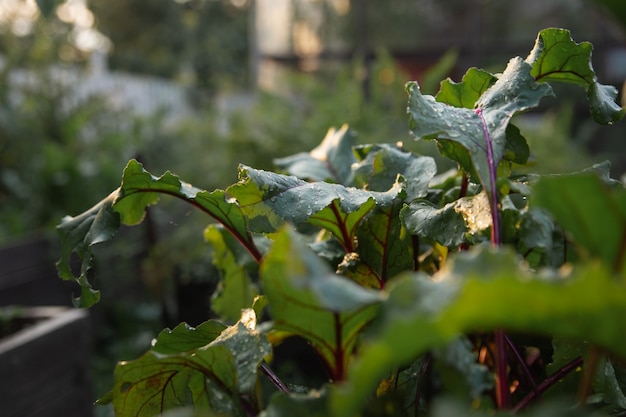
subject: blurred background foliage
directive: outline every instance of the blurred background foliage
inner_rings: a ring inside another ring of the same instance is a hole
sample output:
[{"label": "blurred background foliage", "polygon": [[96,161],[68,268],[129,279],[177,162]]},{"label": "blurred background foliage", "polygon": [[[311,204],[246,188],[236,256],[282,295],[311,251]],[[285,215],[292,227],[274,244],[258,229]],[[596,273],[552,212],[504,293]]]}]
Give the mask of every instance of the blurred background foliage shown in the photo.
[{"label": "blurred background foliage", "polygon": [[[204,188],[224,187],[235,180],[238,162],[269,169],[274,158],[313,148],[329,128],[347,123],[358,133],[359,142],[408,140],[403,85],[409,79],[419,79],[427,93],[436,93],[438,82],[448,75],[458,81],[467,68],[478,65],[499,72],[512,55],[526,55],[538,30],[552,25],[570,28],[576,39],[593,41],[602,81],[622,85],[625,70],[609,58],[624,58],[623,4],[612,0],[534,0],[527,2],[476,0],[392,0],[388,2],[354,0],[39,0],[37,9],[34,0],[5,0],[0,7],[0,215],[0,241],[38,230],[49,230],[64,214],[81,212],[116,186],[125,160],[138,155],[154,173],[168,168]],[[96,57],[103,56],[105,71],[165,80],[183,89],[191,112],[171,123],[163,113],[139,114],[127,107],[110,105],[112,91],[87,96],[74,94],[81,77],[66,76],[62,81],[53,72],[59,70],[93,72]],[[580,123],[579,92],[572,92],[572,117],[558,118],[570,148],[612,159],[620,175],[626,164],[619,139],[608,137],[602,128],[591,129]],[[17,70],[28,70],[27,82],[14,82]],[[544,129],[536,120],[525,129]],[[567,160],[551,166],[568,167]],[[192,167],[207,166],[206,173]],[[567,159],[567,151],[557,157]]]},{"label": "blurred background foliage", "polygon": [[[117,187],[127,159],[136,157],[155,175],[170,169],[184,180],[209,190],[224,188],[236,181],[239,162],[261,169],[273,168],[272,159],[315,148],[328,129],[348,123],[361,143],[406,141],[407,147],[437,156],[431,145],[412,142],[408,133],[404,83],[417,78],[426,94],[436,94],[439,82],[449,76],[458,82],[466,69],[475,65],[498,73],[512,55],[527,55],[539,30],[551,26],[568,27],[577,41],[588,40],[594,44],[594,62],[603,82],[622,87],[626,74],[625,2],[618,0],[386,0],[37,0],[7,0],[0,3],[0,245],[36,232],[50,235],[63,216],[83,212]],[[100,260],[94,276],[105,297],[95,313],[100,321],[95,362],[96,394],[102,395],[108,387],[114,362],[140,354],[160,327],[185,320],[193,323],[199,312],[182,311],[192,294],[199,298],[200,313],[210,314],[210,298],[217,284],[210,251],[198,233],[206,224],[205,217],[171,201],[152,209],[149,221],[139,229],[124,230],[125,237],[98,248]],[[626,172],[625,122],[608,130],[587,122],[586,108],[578,104],[585,92],[572,89],[557,93],[571,98],[568,105],[550,114],[530,114],[517,121],[530,144],[534,172],[568,172],[609,158],[614,164],[614,177]],[[137,80],[159,80],[179,87],[190,110],[169,118],[167,109],[151,113],[139,112],[119,100],[118,91],[101,90],[96,94],[79,94],[82,75],[97,72],[133,75]],[[103,59],[104,69],[95,65]]]}]

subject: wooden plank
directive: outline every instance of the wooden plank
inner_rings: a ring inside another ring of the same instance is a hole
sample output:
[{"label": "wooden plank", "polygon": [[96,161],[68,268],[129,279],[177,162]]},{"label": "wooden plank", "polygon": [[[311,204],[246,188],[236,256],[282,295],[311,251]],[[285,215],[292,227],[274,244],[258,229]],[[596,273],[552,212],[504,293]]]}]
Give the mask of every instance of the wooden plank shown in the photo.
[{"label": "wooden plank", "polygon": [[71,306],[73,292],[78,291],[76,285],[71,282],[66,282],[59,279],[56,271],[54,257],[57,252],[56,247],[50,240],[43,237],[34,237],[0,248],[0,306],[13,305],[39,306],[50,305],[56,305]]},{"label": "wooden plank", "polygon": [[0,409],[5,417],[43,417],[64,416],[68,417],[91,416],[93,412],[93,395],[89,375],[89,367],[92,335],[87,310],[58,308],[41,308],[28,311],[35,317],[48,317],[4,339],[0,343]]}]

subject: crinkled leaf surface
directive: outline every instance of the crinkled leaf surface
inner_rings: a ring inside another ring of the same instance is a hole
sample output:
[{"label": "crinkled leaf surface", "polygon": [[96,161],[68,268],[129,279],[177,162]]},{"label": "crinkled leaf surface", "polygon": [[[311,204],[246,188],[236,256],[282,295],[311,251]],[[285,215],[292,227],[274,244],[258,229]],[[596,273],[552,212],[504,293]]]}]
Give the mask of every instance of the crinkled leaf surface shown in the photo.
[{"label": "crinkled leaf surface", "polygon": [[380,292],[366,289],[347,279],[336,275],[330,270],[326,263],[305,246],[292,231],[286,229],[279,232],[272,247],[262,262],[260,271],[262,283],[268,302],[271,317],[277,330],[301,336],[309,341],[326,363],[333,379],[343,379],[359,332],[375,315],[380,298]]},{"label": "crinkled leaf surface", "polygon": [[425,200],[417,200],[404,207],[400,214],[403,222],[410,233],[435,241],[442,245],[450,247],[457,246],[462,243],[474,243],[481,240],[480,235],[491,226],[491,213],[486,195],[484,192],[474,196],[461,198],[440,208]]},{"label": "crinkled leaf surface", "polygon": [[350,168],[355,159],[352,149],[355,141],[355,134],[345,125],[338,129],[330,128],[320,145],[308,153],[301,153],[283,158],[275,159],[274,162],[279,168],[296,177],[312,181],[328,181],[346,185],[350,185],[351,172]]},{"label": "crinkled leaf surface", "polygon": [[478,247],[471,251],[457,255],[452,263],[432,279],[422,274],[407,275],[394,281],[387,289],[389,298],[381,305],[381,313],[375,322],[371,338],[361,345],[359,358],[353,362],[347,384],[334,389],[332,405],[338,416],[351,416],[362,407],[364,399],[376,386],[379,380],[390,370],[409,362],[431,349],[444,345],[459,335],[477,330],[502,329],[547,334],[582,339],[621,355],[626,354],[626,346],[621,342],[626,331],[626,323],[622,318],[626,313],[626,290],[623,283],[614,280],[610,271],[598,263],[580,265],[568,276],[549,279],[539,278],[520,268],[518,257],[507,251]]},{"label": "crinkled leaf surface", "polygon": [[403,189],[403,183],[397,182],[387,192],[371,192],[341,185],[322,182],[307,182],[294,176],[288,176],[241,166],[240,171],[240,182],[228,188],[228,192],[236,198],[243,209],[260,231],[267,232],[275,230],[285,221],[290,223],[301,229],[306,227],[308,219],[313,215],[337,200],[339,207],[344,214],[357,211],[372,197],[377,205],[383,207],[388,206]]},{"label": "crinkled leaf surface", "polygon": [[622,186],[610,187],[602,182],[600,178],[592,173],[547,177],[541,178],[534,186],[531,202],[533,205],[546,208],[566,230],[570,232],[576,241],[592,254],[604,260],[608,266],[612,267],[616,273],[624,271],[626,254],[626,191]]},{"label": "crinkled leaf surface", "polygon": [[392,188],[397,181],[398,173],[406,180],[406,200],[409,201],[426,196],[430,182],[437,172],[436,164],[433,158],[426,156],[420,156],[410,152],[404,152],[396,146],[384,144],[362,146],[355,148],[355,152],[360,160],[353,165],[354,183],[356,187],[365,188],[370,191],[384,192]]},{"label": "crinkled leaf surface", "polygon": [[[495,169],[504,156],[507,139],[506,131],[511,118],[516,114],[537,106],[542,98],[553,93],[548,84],[538,84],[530,74],[531,67],[520,58],[514,58],[509,63],[503,74],[483,93],[475,104],[475,108],[480,108],[487,127],[492,149],[492,162],[488,154],[487,140],[483,130],[483,120],[474,110],[456,107],[436,101],[434,97],[422,95],[416,82],[407,83],[407,89],[409,96],[408,112],[410,116],[410,130],[418,138],[435,139],[439,142],[452,144],[442,148],[445,156],[452,158],[461,164],[466,171],[475,172],[486,190],[496,189],[490,177],[491,170]],[[469,167],[466,155],[458,149],[460,145],[469,155],[471,162]]]},{"label": "crinkled leaf surface", "polygon": [[[266,339],[254,329],[255,323],[252,310],[248,310],[244,319],[236,324],[221,331],[219,335],[207,344],[181,353],[173,354],[164,354],[155,350],[149,351],[137,360],[119,363],[115,370],[115,381],[112,393],[112,401],[117,416],[150,417],[160,414],[165,410],[186,406],[193,406],[200,409],[205,408],[235,416],[245,416],[238,394],[250,392],[255,383],[257,369],[264,356],[270,352],[270,346]],[[161,349],[170,350],[171,343],[172,335],[165,333],[160,336],[166,339],[156,343]],[[185,343],[189,346],[201,343],[193,336],[196,342],[190,342],[188,337]],[[174,332],[178,334],[191,331],[178,327]]]},{"label": "crinkled leaf surface", "polygon": [[[87,275],[92,265],[93,259],[92,246],[111,239],[120,227],[120,217],[113,209],[113,204],[120,190],[116,190],[106,198],[90,209],[75,217],[66,216],[57,228],[61,241],[61,256],[56,265],[61,278],[65,280],[74,280],[80,285],[81,293],[73,302],[79,307],[89,307],[98,302],[100,298],[100,293],[92,288]],[[70,263],[73,252],[77,254],[82,260],[78,277],[73,274]]]},{"label": "crinkled leaf surface", "polygon": [[541,30],[538,36],[535,45],[526,60],[532,67],[531,75],[538,81],[543,82],[558,81],[572,83],[582,86],[586,90],[591,109],[591,115],[596,122],[603,124],[611,124],[622,118],[625,111],[615,102],[618,92],[615,87],[599,83],[591,62],[591,58],[593,46],[588,42],[577,43],[573,41],[568,30],[553,28]]}]

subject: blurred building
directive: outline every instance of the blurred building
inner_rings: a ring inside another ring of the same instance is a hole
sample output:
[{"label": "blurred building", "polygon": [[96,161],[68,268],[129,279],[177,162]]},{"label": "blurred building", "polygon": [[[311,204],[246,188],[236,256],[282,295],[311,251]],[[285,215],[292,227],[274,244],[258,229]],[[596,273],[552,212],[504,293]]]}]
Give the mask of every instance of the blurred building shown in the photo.
[{"label": "blurred building", "polygon": [[621,84],[626,77],[626,47],[624,28],[597,1],[583,0],[432,0],[255,0],[254,5],[254,23],[257,42],[254,54],[258,59],[254,64],[259,86],[269,88],[276,87],[285,68],[296,68],[303,71],[316,71],[360,57],[366,65],[382,48],[391,54],[411,78],[419,80],[424,71],[437,62],[446,51],[454,49],[458,55],[456,75],[460,76],[468,68],[474,66],[486,68],[504,64],[514,55],[526,56],[532,47],[537,33],[546,27],[562,27],[570,30],[575,41],[591,41],[594,46],[594,61],[604,83]]}]

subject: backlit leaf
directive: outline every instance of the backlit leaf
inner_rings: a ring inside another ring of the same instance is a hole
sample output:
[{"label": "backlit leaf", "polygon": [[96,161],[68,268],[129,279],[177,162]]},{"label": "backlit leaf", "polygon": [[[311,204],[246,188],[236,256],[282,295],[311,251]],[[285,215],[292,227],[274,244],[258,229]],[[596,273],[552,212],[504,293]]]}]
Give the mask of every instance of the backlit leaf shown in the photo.
[{"label": "backlit leaf", "polygon": [[557,81],[578,84],[586,90],[591,109],[591,115],[596,122],[603,124],[611,124],[622,118],[625,111],[615,102],[618,92],[615,87],[599,83],[591,62],[591,58],[593,46],[588,42],[577,43],[572,40],[569,30],[550,28],[541,31],[538,35],[535,45],[526,60],[532,67],[531,75],[538,81],[543,82]]}]

